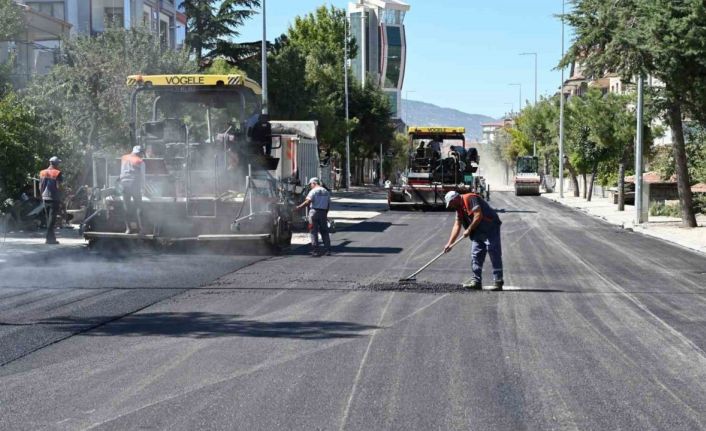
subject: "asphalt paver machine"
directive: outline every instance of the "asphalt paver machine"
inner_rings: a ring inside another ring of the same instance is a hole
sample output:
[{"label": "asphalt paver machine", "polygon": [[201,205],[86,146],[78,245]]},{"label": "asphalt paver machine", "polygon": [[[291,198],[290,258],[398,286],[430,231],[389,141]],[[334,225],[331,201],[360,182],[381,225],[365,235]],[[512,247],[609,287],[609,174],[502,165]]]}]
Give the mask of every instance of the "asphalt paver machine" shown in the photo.
[{"label": "asphalt paver machine", "polygon": [[464,127],[410,127],[408,131],[409,137],[409,159],[408,166],[401,179],[401,184],[388,187],[388,203],[391,210],[411,208],[428,210],[445,208],[444,195],[449,191],[455,190],[462,194],[472,192],[478,193],[487,199],[489,198],[489,189],[484,177],[476,175],[479,165],[479,156],[476,148],[467,147]]},{"label": "asphalt paver machine", "polygon": [[521,156],[516,159],[516,171],[514,180],[515,196],[530,195],[540,195],[541,177],[539,173],[539,166],[538,157],[534,156]]},{"label": "asphalt paver machine", "polygon": [[92,244],[107,240],[137,240],[169,243],[179,241],[258,241],[277,247],[289,245],[292,234],[293,202],[282,179],[275,176],[279,160],[271,155],[279,139],[273,139],[269,118],[259,114],[261,89],[255,82],[239,75],[154,75],[128,77],[127,83],[132,89],[130,99],[130,143],[125,145],[123,153],[129,152],[134,145],[141,145],[145,151],[146,178],[143,190],[140,233],[126,233],[126,226],[136,222],[121,197],[119,180],[120,154],[95,154],[93,160],[93,189],[86,218],[81,227],[83,236]]}]

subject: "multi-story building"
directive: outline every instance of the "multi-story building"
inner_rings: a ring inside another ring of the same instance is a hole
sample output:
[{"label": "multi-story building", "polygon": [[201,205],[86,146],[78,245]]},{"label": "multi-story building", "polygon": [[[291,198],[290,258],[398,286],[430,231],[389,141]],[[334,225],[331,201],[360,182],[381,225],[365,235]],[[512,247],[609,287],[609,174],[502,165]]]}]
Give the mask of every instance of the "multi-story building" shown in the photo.
[{"label": "multi-story building", "polygon": [[356,58],[352,60],[351,69],[352,73],[360,85],[364,86],[373,83],[379,86],[389,97],[393,113],[393,118],[399,119],[401,111],[401,91],[403,86],[406,61],[406,39],[404,23],[405,14],[410,10],[410,5],[398,0],[359,0],[349,3],[348,12],[351,34],[357,42],[358,48]]},{"label": "multi-story building", "polygon": [[[594,88],[600,89],[605,94],[609,93],[618,94],[632,94],[636,91],[635,79],[631,82],[626,82],[617,73],[607,73],[601,77],[596,79],[590,79],[585,76],[582,64],[579,62],[573,62],[570,69],[570,75],[563,85],[563,92],[565,96],[569,98],[584,95],[589,89]],[[660,117],[658,117],[652,120],[652,125],[656,128],[662,131],[662,134],[654,139],[654,146],[672,146],[673,139],[671,130]],[[649,75],[644,85],[648,87],[663,87],[664,83]]]},{"label": "multi-story building", "polygon": [[6,60],[13,54],[15,65],[12,78],[17,86],[24,86],[32,76],[47,73],[55,63],[55,53],[60,45],[61,38],[69,35],[84,34],[96,35],[101,33],[111,26],[130,28],[141,26],[148,28],[159,40],[164,49],[177,49],[183,46],[186,30],[186,16],[178,10],[176,3],[181,0],[15,0],[23,9],[28,30],[12,41],[0,41],[0,63]]},{"label": "multi-story building", "polygon": [[510,115],[506,115],[502,120],[491,122],[481,124],[482,130],[482,137],[480,143],[486,145],[495,143],[497,136],[498,132],[503,129],[510,127],[514,124],[514,119]]}]

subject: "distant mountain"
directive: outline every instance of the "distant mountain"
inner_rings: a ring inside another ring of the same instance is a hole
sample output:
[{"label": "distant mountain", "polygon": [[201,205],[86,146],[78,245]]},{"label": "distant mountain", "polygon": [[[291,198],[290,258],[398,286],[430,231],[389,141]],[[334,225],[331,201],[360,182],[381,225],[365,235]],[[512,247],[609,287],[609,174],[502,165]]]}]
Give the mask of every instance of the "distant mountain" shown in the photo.
[{"label": "distant mountain", "polygon": [[449,108],[444,108],[424,102],[408,100],[402,100],[402,116],[404,121],[407,125],[420,126],[461,126],[466,128],[466,134],[467,138],[480,140],[482,136],[482,132],[481,123],[491,122],[496,120],[488,116],[476,114],[470,114]]}]

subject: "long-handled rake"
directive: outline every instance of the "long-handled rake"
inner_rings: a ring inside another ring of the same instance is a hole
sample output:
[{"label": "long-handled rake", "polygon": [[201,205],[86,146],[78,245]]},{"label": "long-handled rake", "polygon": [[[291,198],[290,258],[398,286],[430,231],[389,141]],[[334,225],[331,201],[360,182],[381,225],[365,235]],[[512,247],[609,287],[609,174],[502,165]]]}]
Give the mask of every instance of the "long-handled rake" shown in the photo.
[{"label": "long-handled rake", "polygon": [[[398,282],[401,284],[412,284],[416,283],[416,276],[432,264],[446,253],[443,251],[440,253],[427,263],[418,270],[409,276],[405,278],[400,279]],[[454,247],[466,237],[462,236],[451,245],[450,250]]]}]

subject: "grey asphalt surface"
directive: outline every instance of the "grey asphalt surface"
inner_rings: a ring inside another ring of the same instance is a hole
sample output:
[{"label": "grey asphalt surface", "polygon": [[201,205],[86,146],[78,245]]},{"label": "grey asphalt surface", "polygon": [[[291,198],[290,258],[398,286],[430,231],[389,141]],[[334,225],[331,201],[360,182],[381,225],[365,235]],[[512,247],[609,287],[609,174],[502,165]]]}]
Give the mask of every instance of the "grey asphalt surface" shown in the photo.
[{"label": "grey asphalt surface", "polygon": [[[311,259],[299,250],[269,259],[200,254],[189,266],[183,256],[142,256],[155,275],[138,274],[103,282],[60,273],[66,295],[97,294],[101,286],[117,298],[83,315],[78,307],[43,311],[41,296],[48,294],[39,274],[24,284],[0,288],[0,322],[23,322],[76,334],[25,354],[0,366],[0,429],[124,429],[363,430],[381,429],[564,430],[691,430],[706,429],[706,257],[660,241],[624,231],[540,198],[495,193],[491,205],[502,210],[506,292],[461,292],[456,285],[470,276],[468,243],[455,250],[418,277],[418,284],[408,289],[388,289],[439,252],[454,220],[451,213],[388,213],[334,235],[335,256]],[[96,275],[122,262],[84,260],[85,272]],[[144,294],[139,311],[125,312],[129,298]],[[11,359],[14,339],[3,336],[0,352]],[[24,289],[39,301],[33,303],[14,295]],[[22,330],[12,325],[0,325],[0,330]]]}]

